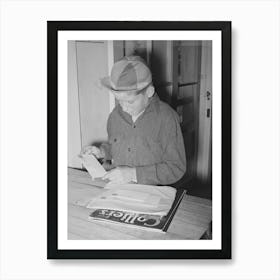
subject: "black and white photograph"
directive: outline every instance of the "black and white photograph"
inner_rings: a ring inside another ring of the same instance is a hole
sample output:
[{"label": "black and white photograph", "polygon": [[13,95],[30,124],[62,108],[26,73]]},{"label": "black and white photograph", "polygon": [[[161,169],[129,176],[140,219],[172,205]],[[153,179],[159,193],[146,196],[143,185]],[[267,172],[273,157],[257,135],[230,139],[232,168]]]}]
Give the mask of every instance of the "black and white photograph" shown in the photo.
[{"label": "black and white photograph", "polygon": [[[230,157],[224,160],[224,154],[230,154],[230,65],[230,44],[230,22],[212,23],[176,23],[172,25],[161,23],[161,28],[156,22],[136,23],[86,23],[76,22],[63,23],[49,22],[48,52],[49,68],[48,77],[49,93],[57,84],[58,119],[54,120],[53,111],[57,103],[52,103],[53,95],[49,97],[48,110],[52,112],[48,125],[58,125],[58,135],[49,135],[49,144],[58,142],[58,167],[50,161],[57,155],[49,155],[49,172],[50,182],[57,178],[57,189],[50,183],[48,187],[48,209],[49,213],[48,238],[49,258],[77,257],[92,258],[195,258],[230,258]],[[114,26],[121,30],[97,33],[95,29],[110,29]],[[224,34],[224,57],[222,57],[222,31],[227,32],[227,42]],[[51,206],[57,193],[57,209]],[[227,178],[223,183],[221,177],[222,167]],[[165,34],[153,30],[167,27]],[[192,31],[203,28],[215,29],[211,31]],[[229,82],[222,88],[222,78]],[[63,25],[67,31],[57,32]],[[83,31],[79,30],[81,25],[88,27]],[[223,225],[222,215],[228,219]],[[228,102],[222,105],[222,96]],[[227,127],[222,133],[221,124]],[[57,44],[57,54],[52,53]],[[70,26],[78,31],[69,31]],[[180,29],[178,35],[173,29]],[[58,64],[57,72],[52,72]],[[222,110],[226,110],[226,114],[222,115]],[[57,227],[53,224],[57,218]],[[136,254],[140,249],[142,255]],[[214,196],[216,205],[212,203]]]},{"label": "black and white photograph", "polygon": [[0,5],[0,247],[0,279],[68,280],[215,280],[280,280],[280,246],[280,159],[279,154],[280,132],[280,0],[208,1],[179,0],[85,1],[22,1],[1,0]]},{"label": "black and white photograph", "polygon": [[[69,41],[68,82],[68,96],[70,105],[68,113],[68,172],[69,210],[68,239],[74,239],[135,239],[190,239],[211,238],[211,196],[212,192],[211,171],[211,53],[211,41]],[[176,196],[183,189],[187,191],[179,211],[171,207]],[[87,231],[79,231],[77,216],[81,219],[89,216],[101,222],[89,223],[86,219]],[[201,222],[192,224],[188,219],[189,214],[195,216],[201,211]],[[87,209],[77,210],[76,203],[81,199]],[[113,45],[114,56],[108,58],[108,48]],[[109,69],[110,75],[106,77],[108,70],[108,61],[112,58],[113,68]],[[168,233],[154,233],[148,230],[162,230]],[[164,216],[172,224],[168,226],[163,220]],[[199,104],[205,112],[199,115]],[[204,71],[205,78],[201,80],[201,71]],[[122,223],[120,225],[111,225],[110,222]],[[146,230],[136,230],[142,225]],[[177,215],[169,218],[169,212]],[[186,224],[179,221],[180,215]],[[99,234],[105,230],[105,237]],[[200,89],[206,91],[201,96]],[[132,226],[131,230],[123,225]]]}]

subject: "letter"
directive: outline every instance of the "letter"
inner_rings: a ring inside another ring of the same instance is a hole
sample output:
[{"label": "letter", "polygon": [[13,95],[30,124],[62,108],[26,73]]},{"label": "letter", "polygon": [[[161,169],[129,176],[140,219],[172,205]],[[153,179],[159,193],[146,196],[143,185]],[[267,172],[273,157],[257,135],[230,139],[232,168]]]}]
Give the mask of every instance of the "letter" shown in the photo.
[{"label": "letter", "polygon": [[108,216],[112,216],[115,212],[115,210],[110,210],[112,211],[108,210],[109,211],[110,211],[108,214]]},{"label": "letter", "polygon": [[124,221],[126,223],[132,223],[128,220],[135,218],[135,214],[131,213],[125,213],[125,214],[121,219],[121,221]]},{"label": "letter", "polygon": [[116,211],[113,215],[114,217],[118,218],[122,217],[124,213],[119,211],[120,212]]},{"label": "letter", "polygon": [[107,215],[107,211],[110,211],[106,209],[100,209],[100,214],[103,215]]},{"label": "letter", "polygon": [[135,214],[131,221],[129,222],[132,224],[134,224],[135,220],[138,216],[138,214]]},{"label": "letter", "polygon": [[147,221],[146,215],[142,216],[140,216],[136,219],[140,222],[144,222]]},{"label": "letter", "polygon": [[149,221],[154,220],[154,223],[152,224],[144,223],[145,226],[154,227],[158,225],[159,223],[160,225],[160,216],[154,216],[152,217],[146,221]]}]

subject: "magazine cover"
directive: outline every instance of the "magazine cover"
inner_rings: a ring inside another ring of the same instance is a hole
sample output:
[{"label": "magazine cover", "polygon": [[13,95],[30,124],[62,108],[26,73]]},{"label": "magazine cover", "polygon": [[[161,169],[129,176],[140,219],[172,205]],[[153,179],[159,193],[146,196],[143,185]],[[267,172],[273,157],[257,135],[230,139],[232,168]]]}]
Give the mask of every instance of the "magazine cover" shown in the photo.
[{"label": "magazine cover", "polygon": [[105,222],[113,223],[135,227],[142,228],[150,230],[155,230],[159,231],[166,232],[173,218],[180,203],[186,192],[186,190],[178,190],[174,201],[171,208],[166,216],[143,213],[133,212],[129,211],[125,211],[110,209],[97,209],[92,212],[89,217],[89,220]]}]

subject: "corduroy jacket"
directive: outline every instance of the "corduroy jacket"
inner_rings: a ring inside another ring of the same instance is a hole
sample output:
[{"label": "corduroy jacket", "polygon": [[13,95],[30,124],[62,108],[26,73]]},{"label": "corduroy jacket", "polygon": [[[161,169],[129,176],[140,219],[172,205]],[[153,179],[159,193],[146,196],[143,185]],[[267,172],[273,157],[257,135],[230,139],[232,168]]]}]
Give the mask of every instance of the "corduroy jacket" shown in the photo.
[{"label": "corduroy jacket", "polygon": [[137,183],[143,184],[164,185],[173,184],[182,178],[186,170],[186,160],[184,143],[177,113],[167,104],[161,101],[155,93],[146,109],[134,123],[130,115],[123,111],[120,105],[116,106],[109,116],[107,124],[108,139],[108,143],[103,143],[102,146],[105,150],[107,159],[111,159],[114,166],[127,166],[136,168],[137,179]]}]

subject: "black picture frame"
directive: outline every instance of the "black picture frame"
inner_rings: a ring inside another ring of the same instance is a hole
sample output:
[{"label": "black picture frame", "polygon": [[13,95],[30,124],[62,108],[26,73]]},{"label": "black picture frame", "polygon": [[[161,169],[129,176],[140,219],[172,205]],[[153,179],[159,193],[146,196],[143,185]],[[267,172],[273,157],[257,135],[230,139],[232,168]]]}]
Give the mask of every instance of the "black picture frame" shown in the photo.
[{"label": "black picture frame", "polygon": [[[131,21],[127,22],[77,21],[47,21],[47,90],[48,94],[47,101],[47,141],[48,145],[47,170],[48,175],[47,204],[47,258],[51,259],[231,259],[231,21],[203,21],[169,22],[165,21],[161,22],[149,21],[141,22]],[[222,106],[221,110],[222,114],[222,118],[221,122],[222,132],[221,146],[222,152],[222,168],[221,172],[222,176],[221,180],[222,184],[222,216],[221,237],[222,243],[221,250],[73,250],[62,250],[58,249],[58,31],[65,31],[67,30],[98,30],[102,31],[109,30],[141,30],[145,31],[154,30],[166,30],[170,31],[183,30],[217,30],[221,31],[222,37],[222,81]]]}]

